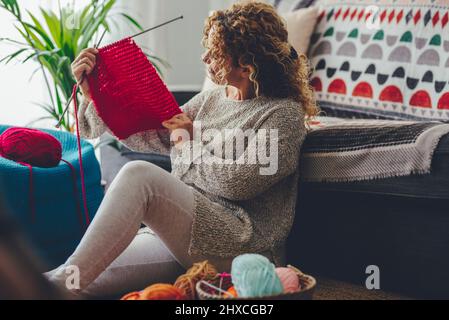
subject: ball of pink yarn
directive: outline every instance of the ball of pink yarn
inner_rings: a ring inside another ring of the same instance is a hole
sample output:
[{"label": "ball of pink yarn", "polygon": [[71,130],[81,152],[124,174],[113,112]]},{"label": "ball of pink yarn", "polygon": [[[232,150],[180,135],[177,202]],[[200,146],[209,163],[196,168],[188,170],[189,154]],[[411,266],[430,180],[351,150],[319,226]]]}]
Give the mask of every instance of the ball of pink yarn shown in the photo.
[{"label": "ball of pink yarn", "polygon": [[296,291],[299,289],[299,279],[297,274],[292,269],[284,267],[280,267],[275,270],[282,284],[284,289],[284,293]]}]

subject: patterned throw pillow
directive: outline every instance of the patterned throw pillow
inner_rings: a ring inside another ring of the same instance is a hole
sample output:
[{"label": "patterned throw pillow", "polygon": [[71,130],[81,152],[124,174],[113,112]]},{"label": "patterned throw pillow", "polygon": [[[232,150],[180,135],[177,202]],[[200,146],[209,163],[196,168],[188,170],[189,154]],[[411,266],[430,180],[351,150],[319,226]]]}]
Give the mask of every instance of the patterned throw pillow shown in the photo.
[{"label": "patterned throw pillow", "polygon": [[390,119],[449,120],[449,2],[445,0],[323,0],[318,3],[320,8],[317,26],[311,40],[309,56],[315,69],[311,82],[317,93],[317,99],[321,107],[330,115],[340,116],[350,114],[357,117],[369,117]]}]

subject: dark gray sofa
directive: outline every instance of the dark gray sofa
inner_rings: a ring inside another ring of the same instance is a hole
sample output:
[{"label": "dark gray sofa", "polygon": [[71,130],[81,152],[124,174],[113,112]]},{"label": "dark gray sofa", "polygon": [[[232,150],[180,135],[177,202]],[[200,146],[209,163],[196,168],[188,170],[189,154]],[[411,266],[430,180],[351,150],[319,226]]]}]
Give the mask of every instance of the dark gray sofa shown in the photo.
[{"label": "dark gray sofa", "polygon": [[349,183],[300,183],[295,221],[288,243],[289,262],[302,266],[306,271],[360,284],[364,284],[367,277],[366,267],[370,265],[379,266],[381,289],[397,292],[420,298],[449,298],[449,208],[449,134],[441,139],[432,161],[432,172],[427,175],[410,176]]}]

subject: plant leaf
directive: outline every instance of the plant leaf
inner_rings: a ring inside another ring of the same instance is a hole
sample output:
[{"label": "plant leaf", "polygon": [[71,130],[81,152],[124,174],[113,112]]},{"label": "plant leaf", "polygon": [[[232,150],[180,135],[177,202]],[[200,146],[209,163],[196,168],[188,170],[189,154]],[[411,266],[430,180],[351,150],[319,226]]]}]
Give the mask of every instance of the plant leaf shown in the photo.
[{"label": "plant leaf", "polygon": [[70,60],[67,56],[63,56],[65,57],[60,58],[57,66],[57,72],[59,73],[61,72],[63,67],[64,67],[64,64],[66,64],[70,65]]},{"label": "plant leaf", "polygon": [[57,106],[58,110],[57,111],[59,115],[62,115],[63,111],[62,103],[60,97],[56,83],[55,84],[55,90]]},{"label": "plant leaf", "polygon": [[150,61],[159,63],[163,65],[164,67],[168,69],[172,67],[171,66],[168,61],[165,60],[154,55],[150,54],[146,54]]},{"label": "plant leaf", "polygon": [[143,31],[143,27],[133,18],[127,14],[125,13],[120,13],[120,15],[133,24],[135,27],[141,31]]},{"label": "plant leaf", "polygon": [[30,44],[28,44],[14,40],[15,39],[5,38],[0,38],[0,42],[3,41],[7,41],[15,44],[18,45],[24,46],[28,46]]},{"label": "plant leaf", "polygon": [[42,8],[40,8],[41,13],[46,23],[51,36],[57,47],[61,47],[60,34],[60,26],[58,17],[51,12],[47,11]]},{"label": "plant leaf", "polygon": [[41,41],[37,36],[33,30],[25,23],[22,24],[22,25],[26,32],[27,36],[31,38],[30,40],[32,40],[33,47],[39,50],[44,50],[48,49]]},{"label": "plant leaf", "polygon": [[16,29],[26,41],[31,48],[36,48],[34,44],[24,31],[19,28],[20,27],[14,26]]},{"label": "plant leaf", "polygon": [[34,125],[36,123],[43,120],[51,120],[56,118],[53,116],[43,116],[30,122],[25,125],[26,127],[30,127]]},{"label": "plant leaf", "polygon": [[45,32],[45,30],[42,26],[42,25],[38,19],[28,10],[27,11],[28,15],[30,16],[36,27],[36,28],[40,29],[40,30]]},{"label": "plant leaf", "polygon": [[[41,51],[37,50],[32,54],[25,59],[25,60],[21,62],[24,63],[29,60],[35,57],[37,58],[42,57],[48,57],[52,58],[54,54],[60,51],[60,49],[55,49],[51,51],[44,50],[46,51]],[[46,67],[49,69],[51,68]]]},{"label": "plant leaf", "polygon": [[58,115],[57,114],[55,110],[51,105],[43,103],[38,103],[34,102],[36,103],[32,103],[38,106],[43,109],[50,114],[54,115]]},{"label": "plant leaf", "polygon": [[31,82],[37,72],[41,70],[41,67],[39,67],[35,69],[32,73],[28,80],[28,82]]},{"label": "plant leaf", "polygon": [[6,60],[5,64],[7,64],[13,59],[22,53],[30,49],[26,48],[23,48],[25,49],[21,49],[1,59],[0,62],[1,63]]},{"label": "plant leaf", "polygon": [[104,5],[101,10],[99,14],[95,19],[97,19],[90,26],[86,31],[80,44],[80,48],[82,49],[86,48],[94,35],[98,30],[99,26],[103,23],[106,18],[107,15],[116,1],[117,0],[108,0]]},{"label": "plant leaf", "polygon": [[1,6],[5,9],[9,11],[15,16],[19,19],[21,18],[21,14],[20,9],[16,0],[1,0],[0,3],[2,4]]},{"label": "plant leaf", "polygon": [[[41,30],[30,24],[26,23],[23,24],[25,25],[36,32],[44,41],[47,45],[48,47],[46,48],[50,49],[54,49],[56,47],[47,35],[44,30]],[[42,45],[44,44],[41,41]],[[37,39],[37,36],[36,37]],[[34,40],[34,37],[33,38]]]}]

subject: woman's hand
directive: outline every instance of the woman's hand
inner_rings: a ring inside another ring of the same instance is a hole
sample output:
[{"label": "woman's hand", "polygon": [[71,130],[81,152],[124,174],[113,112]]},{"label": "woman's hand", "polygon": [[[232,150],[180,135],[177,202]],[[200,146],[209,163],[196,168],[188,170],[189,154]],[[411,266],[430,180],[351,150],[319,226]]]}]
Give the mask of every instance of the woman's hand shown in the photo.
[{"label": "woman's hand", "polygon": [[173,137],[174,141],[173,141],[176,148],[181,148],[182,144],[193,139],[193,124],[190,118],[184,113],[179,113],[181,114],[176,115],[172,118],[161,123],[165,128],[169,129],[171,134],[176,130],[184,130],[175,133],[176,137]]},{"label": "woman's hand", "polygon": [[90,93],[88,84],[83,77],[85,75],[89,75],[93,70],[96,64],[96,55],[98,52],[98,50],[94,48],[89,48],[83,50],[73,62],[71,65],[72,72],[79,86],[82,93],[86,99],[90,99]]}]

